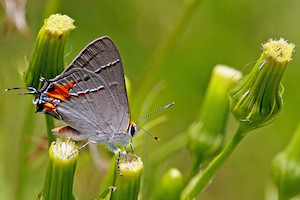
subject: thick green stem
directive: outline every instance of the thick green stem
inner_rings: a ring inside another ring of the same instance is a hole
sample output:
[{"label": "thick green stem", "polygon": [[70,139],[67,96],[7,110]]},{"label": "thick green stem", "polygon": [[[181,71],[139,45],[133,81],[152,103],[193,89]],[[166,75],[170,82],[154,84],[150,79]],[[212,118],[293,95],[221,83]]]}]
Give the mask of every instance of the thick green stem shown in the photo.
[{"label": "thick green stem", "polygon": [[[116,163],[115,167],[114,176],[114,180],[113,185],[116,189],[111,195],[110,200],[137,200],[140,188],[140,184],[141,176],[143,169],[143,163],[139,157],[136,158],[133,154],[126,154],[122,153],[120,159],[119,169],[118,168],[118,164]],[[122,171],[122,176],[120,176],[119,171],[120,168],[121,173]]]},{"label": "thick green stem", "polygon": [[[49,149],[49,157],[44,186],[43,191],[38,195],[38,200],[53,200],[51,199],[60,200],[73,200],[75,199],[72,192],[73,186],[73,180],[75,172],[77,160],[78,160],[78,153],[73,154],[79,149],[74,142],[67,140],[61,140],[59,139],[52,143]],[[74,154],[69,159],[68,156]]]},{"label": "thick green stem", "polygon": [[52,116],[48,115],[45,116],[46,122],[47,133],[48,139],[48,146],[50,146],[52,142],[56,140],[56,138],[53,134],[51,130],[54,129],[54,121]]},{"label": "thick green stem", "polygon": [[190,182],[184,190],[181,196],[181,199],[192,199],[198,195],[205,187],[210,181],[214,175],[217,171],[223,164],[228,158],[243,138],[248,131],[247,127],[241,126],[240,126],[237,131],[236,133],[225,147],[221,153],[216,157],[214,159],[205,170],[204,172],[199,172]]}]

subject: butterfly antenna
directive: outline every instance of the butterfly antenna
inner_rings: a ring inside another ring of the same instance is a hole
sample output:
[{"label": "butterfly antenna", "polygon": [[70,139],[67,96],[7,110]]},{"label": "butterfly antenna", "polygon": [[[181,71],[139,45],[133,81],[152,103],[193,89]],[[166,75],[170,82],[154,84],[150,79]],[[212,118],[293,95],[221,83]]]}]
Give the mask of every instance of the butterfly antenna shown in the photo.
[{"label": "butterfly antenna", "polygon": [[9,88],[4,90],[7,91],[8,91],[20,89],[26,89],[31,91],[27,93],[25,93],[19,94],[21,95],[36,94],[38,94],[39,93],[37,89],[33,87],[17,87],[15,88]]},{"label": "butterfly antenna", "polygon": [[158,141],[160,141],[160,138],[157,137],[152,135],[152,134],[147,131],[141,127],[135,124],[136,126],[144,131],[153,138]]},{"label": "butterfly antenna", "polygon": [[142,120],[143,119],[144,119],[150,116],[151,115],[152,115],[164,109],[168,108],[173,105],[174,105],[174,102],[171,103],[159,109],[152,112],[141,118],[134,123],[136,123]]}]

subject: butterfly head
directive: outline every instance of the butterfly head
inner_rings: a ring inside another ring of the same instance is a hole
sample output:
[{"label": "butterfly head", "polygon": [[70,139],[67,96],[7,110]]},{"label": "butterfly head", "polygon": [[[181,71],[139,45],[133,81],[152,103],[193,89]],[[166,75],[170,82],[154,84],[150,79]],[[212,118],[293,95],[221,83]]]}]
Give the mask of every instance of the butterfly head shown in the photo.
[{"label": "butterfly head", "polygon": [[133,121],[130,123],[129,130],[128,128],[129,132],[130,136],[131,134],[131,137],[135,137],[137,134],[139,130],[139,128]]},{"label": "butterfly head", "polygon": [[50,101],[50,99],[49,95],[39,92],[36,95],[35,100],[34,98],[33,103],[36,107],[36,111],[34,112],[41,112],[44,108],[44,104]]}]

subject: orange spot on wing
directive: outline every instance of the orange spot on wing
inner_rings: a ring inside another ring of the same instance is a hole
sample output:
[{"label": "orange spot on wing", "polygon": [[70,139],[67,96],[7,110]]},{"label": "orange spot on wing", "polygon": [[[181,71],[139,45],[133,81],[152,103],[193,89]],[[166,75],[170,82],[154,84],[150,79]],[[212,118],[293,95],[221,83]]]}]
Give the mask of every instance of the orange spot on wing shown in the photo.
[{"label": "orange spot on wing", "polygon": [[50,98],[53,98],[58,99],[62,101],[67,100],[67,98],[69,95],[69,88],[70,90],[77,81],[72,81],[74,82],[68,82],[64,85],[53,84],[54,88],[54,90],[52,91],[47,92],[46,94],[50,96]]},{"label": "orange spot on wing", "polygon": [[56,109],[58,108],[54,106],[51,102],[48,102],[44,104],[44,109],[48,110],[49,111],[52,109]]},{"label": "orange spot on wing", "polygon": [[57,105],[56,107],[50,102],[48,102],[44,104],[43,108],[54,115],[54,116],[58,117],[57,113],[54,112],[53,109],[57,109]]}]

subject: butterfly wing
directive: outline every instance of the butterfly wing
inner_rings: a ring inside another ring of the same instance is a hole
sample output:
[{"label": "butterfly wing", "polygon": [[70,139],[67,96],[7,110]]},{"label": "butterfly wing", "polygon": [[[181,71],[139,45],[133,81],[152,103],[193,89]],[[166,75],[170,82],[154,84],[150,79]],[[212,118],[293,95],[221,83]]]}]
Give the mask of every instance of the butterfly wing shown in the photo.
[{"label": "butterfly wing", "polygon": [[130,111],[125,83],[124,74],[121,57],[116,46],[110,38],[105,36],[95,40],[86,46],[72,62],[65,70],[66,72],[75,68],[84,68],[92,71],[102,78],[111,92],[116,103],[120,114],[126,113],[128,119],[123,119],[120,126],[123,131],[128,128],[128,120],[130,120]]},{"label": "butterfly wing", "polygon": [[[49,83],[41,89],[42,93],[49,95],[50,101],[44,105],[44,109],[66,122],[71,127],[75,129],[86,136],[84,138],[102,137],[122,133],[127,129],[129,122],[129,111],[118,105],[118,100],[115,94],[111,89],[112,87],[103,78],[92,71],[82,68],[74,68],[64,72],[53,79],[49,80]],[[115,84],[118,84],[117,79]]]},{"label": "butterfly wing", "polygon": [[127,95],[124,76],[123,68],[121,58],[117,48],[113,42],[109,37],[105,36],[97,39],[92,42],[85,47],[80,53],[65,70],[64,73],[75,68],[85,68],[94,72],[103,79],[110,89],[116,100],[118,106],[121,112],[130,112]]}]

